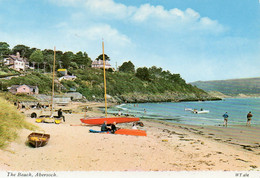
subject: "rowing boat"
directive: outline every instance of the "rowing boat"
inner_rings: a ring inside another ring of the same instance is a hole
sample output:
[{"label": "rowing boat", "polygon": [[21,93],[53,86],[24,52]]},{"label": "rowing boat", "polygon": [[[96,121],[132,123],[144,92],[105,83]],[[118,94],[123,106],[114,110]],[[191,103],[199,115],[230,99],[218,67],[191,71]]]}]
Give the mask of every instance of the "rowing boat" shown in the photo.
[{"label": "rowing boat", "polygon": [[50,135],[48,134],[39,133],[35,132],[33,132],[29,135],[28,136],[28,143],[32,146],[36,148],[39,147],[45,146],[48,142],[50,138]]}]

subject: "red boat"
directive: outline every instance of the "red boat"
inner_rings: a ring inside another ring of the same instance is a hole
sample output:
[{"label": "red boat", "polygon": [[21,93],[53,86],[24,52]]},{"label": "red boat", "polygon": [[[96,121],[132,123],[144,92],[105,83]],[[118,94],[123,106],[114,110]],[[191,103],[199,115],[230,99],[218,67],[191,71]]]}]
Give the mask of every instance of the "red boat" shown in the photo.
[{"label": "red boat", "polygon": [[130,117],[111,117],[105,118],[106,117],[102,118],[94,118],[80,119],[82,123],[92,125],[102,125],[106,120],[107,124],[111,124],[115,122],[118,123],[122,123],[135,122],[140,120],[140,118]]},{"label": "red boat", "polygon": [[146,131],[144,130],[128,129],[117,129],[119,130],[115,131],[115,134],[127,135],[142,136],[147,136]]}]

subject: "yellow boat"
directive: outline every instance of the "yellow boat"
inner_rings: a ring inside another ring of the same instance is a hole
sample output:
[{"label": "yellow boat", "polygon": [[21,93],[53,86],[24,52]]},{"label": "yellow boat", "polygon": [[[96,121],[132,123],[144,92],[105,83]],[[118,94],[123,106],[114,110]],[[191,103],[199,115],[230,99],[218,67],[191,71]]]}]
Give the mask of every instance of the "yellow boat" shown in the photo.
[{"label": "yellow boat", "polygon": [[62,119],[63,118],[52,117],[48,115],[41,115],[40,117],[36,118],[36,123],[43,123],[41,122],[47,123],[51,123],[60,124]]}]

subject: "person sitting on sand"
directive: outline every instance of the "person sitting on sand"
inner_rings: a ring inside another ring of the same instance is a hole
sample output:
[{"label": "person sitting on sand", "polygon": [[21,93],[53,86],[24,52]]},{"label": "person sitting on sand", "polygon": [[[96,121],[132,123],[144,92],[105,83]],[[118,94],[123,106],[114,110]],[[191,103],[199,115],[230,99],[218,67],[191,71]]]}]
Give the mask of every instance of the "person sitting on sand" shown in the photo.
[{"label": "person sitting on sand", "polygon": [[111,133],[115,133],[116,129],[117,131],[116,122],[112,122],[114,123],[111,125]]},{"label": "person sitting on sand", "polygon": [[107,126],[107,122],[105,120],[101,127],[101,131],[109,131],[108,127]]},{"label": "person sitting on sand", "polygon": [[136,123],[134,121],[132,128],[132,129],[137,130]]},{"label": "person sitting on sand", "polygon": [[58,118],[63,118],[64,123],[65,122],[65,118],[62,113],[62,109],[60,108],[58,111]]},{"label": "person sitting on sand", "polygon": [[228,117],[227,111],[223,116],[224,120],[224,125],[222,125],[227,127],[227,123],[228,119],[229,115]]},{"label": "person sitting on sand", "polygon": [[247,115],[247,124],[245,125],[250,126],[251,124],[251,120],[253,116],[251,112],[251,110]]}]

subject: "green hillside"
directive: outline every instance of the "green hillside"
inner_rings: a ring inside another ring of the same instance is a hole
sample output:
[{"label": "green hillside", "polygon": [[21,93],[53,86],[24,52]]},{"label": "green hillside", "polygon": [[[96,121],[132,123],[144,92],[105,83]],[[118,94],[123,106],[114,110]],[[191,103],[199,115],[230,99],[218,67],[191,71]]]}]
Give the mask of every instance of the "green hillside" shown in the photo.
[{"label": "green hillside", "polygon": [[[111,68],[106,71],[107,90],[107,94],[111,96],[109,99],[114,102],[150,102],[173,101],[208,100],[216,99],[201,89],[198,88],[186,83],[179,74],[176,74],[166,71],[159,67],[153,66],[149,68],[145,67],[136,68],[134,64],[130,61],[128,61],[119,66],[118,70],[114,70]],[[18,73],[4,66],[4,56],[0,56],[2,63],[0,66],[0,75],[2,75],[2,79],[0,81],[0,89],[5,92],[12,85],[26,84],[29,85],[38,86],[40,94],[50,94],[52,89],[52,71],[53,67],[54,51],[49,49],[45,49],[43,50],[22,45],[16,45],[11,50],[6,42],[2,42],[0,45],[2,52],[6,56],[13,54],[14,55],[19,52],[23,58],[27,60],[29,66]],[[55,57],[56,61],[55,66],[56,70],[60,68],[67,69],[69,75],[73,75],[77,77],[76,80],[72,81],[65,80],[59,81],[58,78],[62,76],[56,71],[55,88],[55,93],[60,94],[70,91],[75,91],[79,92],[89,100],[101,101],[104,100],[104,88],[103,69],[95,69],[91,67],[93,60],[88,56],[87,52],[80,51],[76,53],[69,51],[65,52],[61,51],[55,51]],[[105,53],[105,61],[111,61],[110,57]],[[103,55],[101,54],[95,60],[103,60]]]},{"label": "green hillside", "polygon": [[225,80],[205,81],[199,81],[191,83],[192,85],[202,89],[206,91],[217,91],[222,93],[226,95],[235,96],[240,94],[251,95],[260,95],[260,78],[245,78],[243,79],[235,79]]},{"label": "green hillside", "polygon": [[[209,100],[216,99],[204,91],[187,83],[181,78],[179,74],[172,74],[168,71],[162,71],[155,73],[154,70],[159,68],[154,67],[150,68],[145,68],[147,73],[138,72],[132,73],[116,71],[114,72],[110,70],[106,71],[107,91],[107,94],[111,96],[114,102],[150,102],[173,101],[202,100]],[[70,69],[69,72],[78,77],[75,81],[62,80],[60,83],[56,75],[55,86],[55,91],[58,95],[69,91],[73,89],[81,93],[89,100],[104,101],[104,87],[103,70],[90,68],[89,67],[84,69]],[[9,80],[1,80],[1,88],[5,91],[12,85],[19,84],[38,85],[40,93],[47,94],[51,94],[51,89],[52,81],[50,73],[30,72],[22,76],[16,77]]]}]

